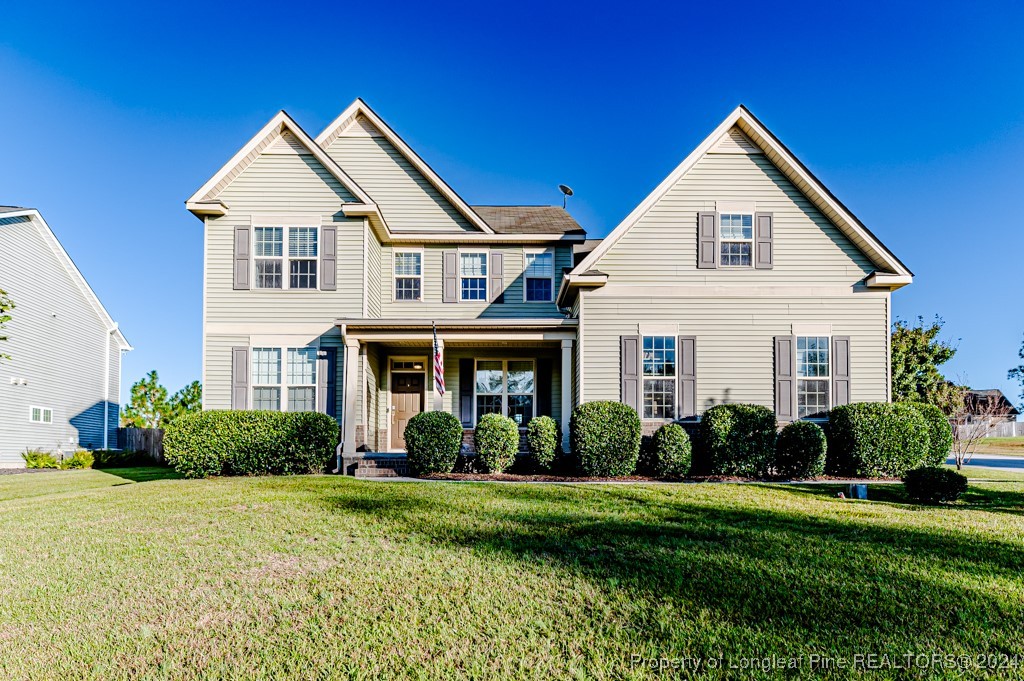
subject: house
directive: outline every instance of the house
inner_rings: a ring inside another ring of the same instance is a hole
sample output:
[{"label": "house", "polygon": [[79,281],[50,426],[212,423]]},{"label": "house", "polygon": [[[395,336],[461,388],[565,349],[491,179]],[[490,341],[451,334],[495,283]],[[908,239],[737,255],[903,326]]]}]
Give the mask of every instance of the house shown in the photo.
[{"label": "house", "polygon": [[1019,410],[1014,406],[1000,389],[972,389],[966,391],[965,400],[969,420],[978,419],[989,423],[1006,422],[1014,422],[1020,414]]},{"label": "house", "polygon": [[[888,400],[890,292],[911,282],[912,273],[747,110],[740,106],[603,241],[587,240],[584,230],[560,207],[469,205],[365,103],[358,99],[314,139],[281,111],[187,201],[187,208],[204,222],[204,409],[320,409],[340,419],[345,455],[404,450],[403,427],[419,411],[445,409],[461,418],[469,446],[474,425],[484,413],[503,412],[523,425],[535,415],[550,415],[564,424],[576,403],[619,399],[639,410],[648,432],[667,421],[692,418],[720,402],[754,402],[774,408],[782,420],[820,417],[831,406],[849,401]],[[444,363],[443,394],[432,367],[434,328]]]},{"label": "house", "polygon": [[121,355],[131,347],[37,209],[0,206],[0,289],[5,290],[16,306],[4,332],[9,341],[0,342],[0,352],[11,359],[0,358],[0,467],[23,467],[20,454],[27,449],[72,451],[79,446],[91,449],[115,447],[119,412]]}]

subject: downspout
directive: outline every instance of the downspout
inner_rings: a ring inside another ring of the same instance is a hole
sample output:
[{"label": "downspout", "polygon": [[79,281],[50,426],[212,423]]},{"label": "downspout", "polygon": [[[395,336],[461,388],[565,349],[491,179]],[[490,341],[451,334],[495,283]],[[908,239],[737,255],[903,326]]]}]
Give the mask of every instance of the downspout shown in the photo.
[{"label": "downspout", "polygon": [[110,344],[110,336],[116,330],[116,326],[108,330],[108,334],[105,338],[104,349],[104,373],[103,377],[104,387],[104,403],[103,410],[104,414],[103,433],[103,446],[104,450],[109,449],[109,393],[110,383],[109,378],[110,368],[109,364],[110,358],[109,348]]}]

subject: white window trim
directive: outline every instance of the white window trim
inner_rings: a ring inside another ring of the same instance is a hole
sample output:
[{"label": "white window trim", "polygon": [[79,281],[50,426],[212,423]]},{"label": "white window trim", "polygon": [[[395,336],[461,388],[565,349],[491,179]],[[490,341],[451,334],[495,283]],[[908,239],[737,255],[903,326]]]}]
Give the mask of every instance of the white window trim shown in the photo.
[{"label": "white window trim", "polygon": [[[477,412],[478,397],[476,376],[479,362],[502,362],[502,391],[500,395],[502,399],[502,415],[507,416],[509,403],[508,399],[509,395],[507,381],[509,361],[528,361],[532,363],[534,376],[533,391],[529,394],[532,398],[532,410],[531,419],[537,417],[537,358],[484,358],[474,358],[473,371],[473,428],[479,421],[479,416]],[[500,393],[484,393],[483,396],[496,396]],[[527,395],[527,393],[510,393],[514,395]],[[525,430],[526,426],[519,426],[519,430]]]},{"label": "white window trim", "polygon": [[[555,266],[556,254],[554,249],[549,248],[543,249],[524,249],[523,258],[523,302],[533,304],[549,304],[553,302],[556,294],[555,287]],[[527,300],[528,279],[544,279],[544,277],[527,277],[528,259],[529,255],[537,255],[540,254],[550,254],[552,258],[552,274],[550,278],[551,283],[550,296],[547,300]]]},{"label": "white window trim", "polygon": [[[719,267],[727,269],[753,269],[755,252],[754,249],[754,231],[755,227],[754,223],[755,213],[743,211],[719,211],[717,223],[719,251],[716,255]],[[722,232],[721,216],[725,214],[732,215],[739,215],[743,216],[748,215],[751,217],[751,239],[723,239]],[[726,265],[722,263],[721,245],[726,243],[746,243],[750,245],[750,264],[744,265]]]},{"label": "white window trim", "polygon": [[[457,300],[461,303],[485,303],[489,302],[489,294],[490,266],[489,249],[471,248],[460,248],[458,250],[458,295]],[[462,277],[461,259],[464,254],[468,255],[475,254],[484,254],[484,260],[484,299],[469,299],[463,298],[463,290],[462,283],[464,279],[478,279],[482,278],[478,276],[470,277]]]},{"label": "white window trim", "polygon": [[[249,351],[249,402],[255,409],[255,389],[260,388],[278,388],[280,392],[278,410],[282,412],[288,412],[288,389],[294,387],[313,388],[313,411],[318,411],[320,407],[318,403],[318,377],[317,373],[320,369],[319,362],[319,345],[286,343],[258,343],[250,346]],[[291,383],[288,368],[288,350],[310,348],[315,351],[316,364],[314,370],[314,379],[312,384],[300,383]],[[276,384],[266,383],[256,383],[254,377],[255,355],[255,349],[275,349],[280,351],[280,383]]]},{"label": "white window trim", "polygon": [[[425,299],[424,282],[425,256],[424,249],[420,248],[394,248],[392,254],[392,302],[401,303],[423,303]],[[418,276],[406,275],[401,275],[401,277],[397,274],[397,255],[409,253],[418,254],[420,258],[420,273]],[[399,278],[418,278],[420,282],[420,294],[419,298],[410,300],[397,298],[397,281]],[[460,283],[460,296],[461,294],[461,281]]]},{"label": "white window trim", "polygon": [[[52,407],[44,407],[36,405],[29,405],[29,422],[44,425],[53,425],[53,411]],[[33,417],[33,410],[39,410],[40,414],[40,419],[36,421]],[[49,412],[49,420],[46,420],[45,415]]]},{"label": "white window trim", "polygon": [[[648,332],[642,333],[640,339],[640,378],[641,382],[640,391],[640,415],[642,421],[655,422],[667,422],[677,420],[679,411],[679,384],[680,352],[678,336],[673,332]],[[674,365],[674,372],[672,376],[646,376],[644,372],[644,363],[643,358],[645,337],[669,337],[673,339],[676,358]],[[668,417],[648,417],[644,416],[645,406],[644,402],[645,390],[645,383],[649,380],[672,380],[674,385],[673,392],[673,414]]]},{"label": "white window trim", "polygon": [[[278,291],[287,290],[304,292],[319,291],[322,281],[322,274],[320,270],[320,255],[322,244],[322,225],[318,224],[307,223],[301,220],[289,219],[274,223],[252,222],[252,253],[250,269],[250,279],[253,291]],[[293,258],[288,255],[289,249],[289,237],[290,229],[316,229],[317,256],[312,258],[306,257],[297,257]],[[255,252],[256,237],[254,232],[258,228],[282,228],[282,256],[257,256]],[[291,260],[300,261],[307,261],[311,260],[317,263],[316,282],[317,286],[312,288],[290,288],[290,264]],[[281,288],[262,288],[257,286],[257,260],[281,260],[282,284]]]},{"label": "white window trim", "polygon": [[[827,380],[826,393],[826,414],[833,406],[833,362],[831,324],[828,332],[805,332],[798,334],[794,334],[794,369],[796,382],[795,387],[796,398],[794,403],[795,415],[796,420],[827,421],[828,416],[817,416],[803,417],[799,415],[800,381],[819,380]],[[798,346],[800,337],[804,338],[813,337],[825,337],[828,356],[828,377],[802,377],[799,374]],[[821,325],[817,328],[821,330]]]}]

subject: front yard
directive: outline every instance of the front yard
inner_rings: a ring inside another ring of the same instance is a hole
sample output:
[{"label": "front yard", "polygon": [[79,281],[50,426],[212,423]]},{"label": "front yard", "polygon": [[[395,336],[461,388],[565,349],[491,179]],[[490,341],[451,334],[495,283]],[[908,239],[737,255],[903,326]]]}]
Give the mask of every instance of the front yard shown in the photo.
[{"label": "front yard", "polygon": [[[652,675],[633,658],[723,658],[725,666],[749,658],[802,655],[802,675],[814,676],[807,655],[852,659],[855,654],[951,654],[1024,654],[1024,481],[973,484],[964,501],[951,509],[904,505],[900,486],[872,485],[870,502],[840,501],[830,486],[710,485],[533,485],[369,482],[329,476],[163,480],[161,471],[127,471],[79,471],[0,477],[0,677],[348,678],[409,677],[642,678]],[[919,673],[887,669],[878,678],[920,678]],[[860,671],[833,669],[824,676],[857,677]],[[756,671],[746,677],[771,678],[778,672]],[[925,676],[957,676],[932,668]],[[716,673],[734,679],[735,669]]]}]

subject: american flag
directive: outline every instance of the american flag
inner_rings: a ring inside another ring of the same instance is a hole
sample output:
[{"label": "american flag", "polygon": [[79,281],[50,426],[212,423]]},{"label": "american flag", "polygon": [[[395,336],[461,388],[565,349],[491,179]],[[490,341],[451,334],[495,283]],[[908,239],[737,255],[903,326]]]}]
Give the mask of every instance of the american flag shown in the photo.
[{"label": "american flag", "polygon": [[437,338],[436,325],[433,325],[434,371],[436,389],[439,395],[445,395],[444,368],[443,354],[440,349]]}]

